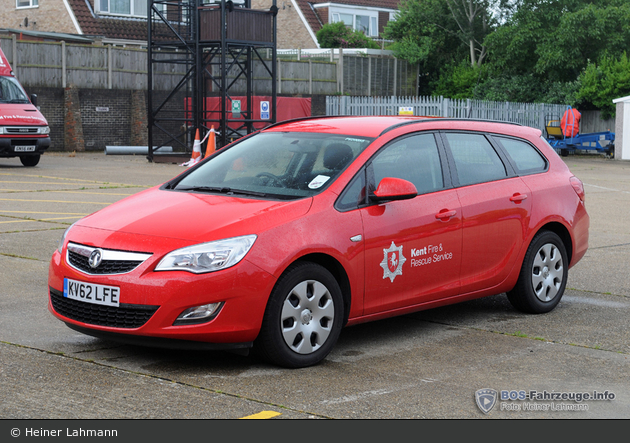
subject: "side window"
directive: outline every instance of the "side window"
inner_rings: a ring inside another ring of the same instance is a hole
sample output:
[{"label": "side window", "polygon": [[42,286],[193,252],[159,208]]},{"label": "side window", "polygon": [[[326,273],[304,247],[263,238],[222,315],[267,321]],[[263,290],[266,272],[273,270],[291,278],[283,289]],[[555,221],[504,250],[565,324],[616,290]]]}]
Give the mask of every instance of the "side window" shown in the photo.
[{"label": "side window", "polygon": [[538,150],[528,143],[523,141],[509,138],[499,137],[495,137],[498,139],[512,161],[516,169],[519,174],[527,174],[545,171],[547,167],[547,162],[538,151]]},{"label": "side window", "polygon": [[445,135],[451,150],[454,160],[460,185],[466,185],[487,182],[504,178],[508,175],[505,166],[496,152],[484,135],[479,134],[447,133]]},{"label": "side window", "polygon": [[371,167],[374,179],[373,185],[375,189],[384,177],[402,178],[414,184],[419,194],[431,192],[442,189],[444,184],[440,159],[437,145],[433,134],[417,134],[397,140],[379,152],[372,162]]}]

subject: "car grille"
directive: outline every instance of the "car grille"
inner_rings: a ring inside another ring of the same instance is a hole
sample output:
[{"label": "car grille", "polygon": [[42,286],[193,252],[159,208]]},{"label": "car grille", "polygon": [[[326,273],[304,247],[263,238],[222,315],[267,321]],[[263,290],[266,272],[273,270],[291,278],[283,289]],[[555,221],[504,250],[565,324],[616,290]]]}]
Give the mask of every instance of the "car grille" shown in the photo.
[{"label": "car grille", "polygon": [[40,128],[36,127],[6,127],[5,129],[5,133],[10,134],[30,134],[34,133],[37,134]]},{"label": "car grille", "polygon": [[144,325],[152,316],[160,306],[148,305],[121,304],[117,307],[104,306],[78,301],[64,297],[62,292],[61,292],[50,287],[50,297],[54,310],[65,317],[88,324],[111,327],[122,328],[138,328]]},{"label": "car grille", "polygon": [[[76,269],[87,274],[94,275],[101,275],[122,274],[130,272],[152,255],[150,254],[102,249],[71,243],[68,244],[67,259],[68,263]],[[99,252],[101,259],[99,263],[95,267],[90,264],[90,257],[95,251]]]},{"label": "car grille", "polygon": [[72,251],[68,251],[68,255],[69,263],[76,268],[88,274],[117,274],[129,272],[136,268],[143,261],[117,260],[113,260],[103,261],[99,267],[95,269],[89,265],[89,258]]}]

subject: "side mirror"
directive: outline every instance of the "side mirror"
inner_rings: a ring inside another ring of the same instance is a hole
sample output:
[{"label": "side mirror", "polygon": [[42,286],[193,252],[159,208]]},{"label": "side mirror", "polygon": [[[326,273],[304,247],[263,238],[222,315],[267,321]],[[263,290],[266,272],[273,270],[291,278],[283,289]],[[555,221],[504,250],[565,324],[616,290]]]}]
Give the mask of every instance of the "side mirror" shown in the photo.
[{"label": "side mirror", "polygon": [[389,177],[385,177],[380,182],[374,194],[370,195],[370,200],[377,202],[411,199],[417,196],[418,193],[415,185],[407,180]]},{"label": "side mirror", "polygon": [[31,103],[35,106],[37,107],[37,94],[31,94],[30,99]]}]

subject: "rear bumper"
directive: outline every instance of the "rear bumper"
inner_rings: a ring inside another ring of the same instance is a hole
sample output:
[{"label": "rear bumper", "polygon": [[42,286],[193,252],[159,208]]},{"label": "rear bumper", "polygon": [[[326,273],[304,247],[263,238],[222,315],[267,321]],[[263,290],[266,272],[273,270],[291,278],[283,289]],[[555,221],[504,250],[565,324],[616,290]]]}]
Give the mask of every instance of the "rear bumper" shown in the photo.
[{"label": "rear bumper", "polygon": [[[30,155],[41,155],[48,149],[51,143],[51,140],[49,136],[43,137],[22,137],[0,136],[0,157],[14,157]],[[20,149],[28,146],[35,146],[35,151],[20,151]]]}]

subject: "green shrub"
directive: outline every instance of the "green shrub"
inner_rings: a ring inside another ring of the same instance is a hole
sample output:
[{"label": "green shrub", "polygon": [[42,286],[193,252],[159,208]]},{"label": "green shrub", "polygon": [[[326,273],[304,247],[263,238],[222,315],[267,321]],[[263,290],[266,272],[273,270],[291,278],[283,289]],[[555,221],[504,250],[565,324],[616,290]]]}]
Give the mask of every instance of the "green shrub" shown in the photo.
[{"label": "green shrub", "polygon": [[361,32],[347,27],[343,22],[337,22],[324,25],[316,34],[320,48],[364,48],[379,49],[379,45]]}]

